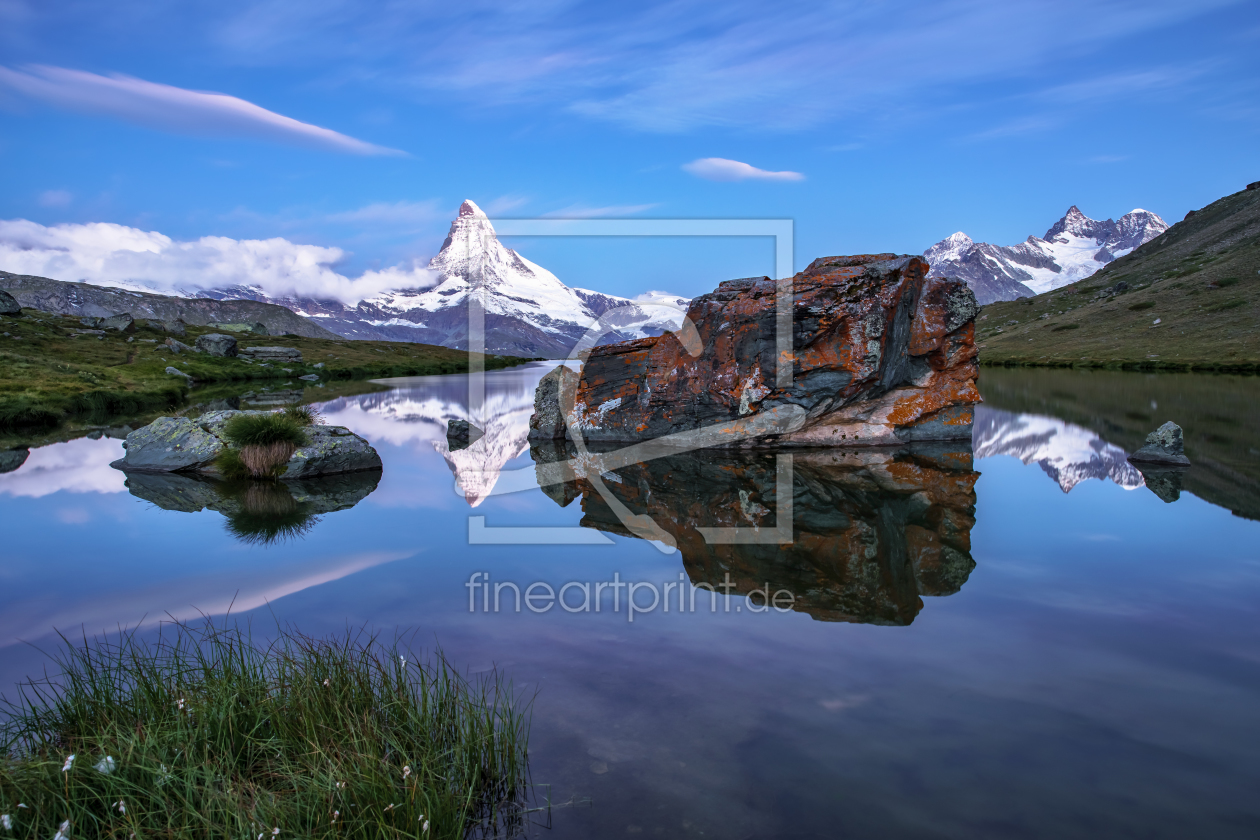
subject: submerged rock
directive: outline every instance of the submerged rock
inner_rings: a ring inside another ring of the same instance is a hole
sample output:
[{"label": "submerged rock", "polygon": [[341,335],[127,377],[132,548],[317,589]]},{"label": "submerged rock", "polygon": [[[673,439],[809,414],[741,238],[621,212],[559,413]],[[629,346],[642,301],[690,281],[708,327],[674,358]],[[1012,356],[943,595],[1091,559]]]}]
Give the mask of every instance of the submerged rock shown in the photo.
[{"label": "submerged rock", "polygon": [[[883,254],[820,258],[792,279],[790,351],[779,359],[777,283],[765,277],[722,282],[717,291],[693,299],[687,317],[696,330],[595,347],[584,364],[569,421],[586,441],[638,441],[701,431],[716,439],[703,445],[881,445],[920,440],[964,439],[970,436],[974,404],[979,403],[974,325],[977,308],[974,295],[962,280],[927,278],[928,264],[918,257]],[[779,364],[789,366],[790,376],[779,377]],[[536,413],[540,430],[546,418]]]},{"label": "submerged rock", "polygon": [[1137,462],[1137,468],[1143,477],[1146,487],[1164,502],[1169,503],[1178,501],[1183,487],[1183,481],[1187,466],[1177,464],[1166,464],[1147,461]]},{"label": "submerged rock", "polygon": [[1129,460],[1135,462],[1151,462],[1186,466],[1191,463],[1184,453],[1183,431],[1179,426],[1169,421],[1147,436],[1145,443],[1141,448],[1129,456]]},{"label": "submerged rock", "polygon": [[447,428],[448,451],[459,451],[467,448],[483,437],[485,432],[465,419],[453,419],[448,421]]},{"label": "submerged rock", "polygon": [[209,355],[219,357],[236,357],[238,353],[237,346],[237,338],[219,333],[210,333],[197,338],[195,344],[196,349]]},{"label": "submerged rock", "polygon": [[[184,418],[160,418],[147,426],[130,433],[124,444],[126,456],[110,465],[123,471],[152,472],[197,472],[217,476],[215,460],[224,449],[233,445],[226,439],[225,426],[236,415],[269,413],[260,411],[215,410],[207,412],[195,420]],[[286,481],[353,472],[379,470],[383,467],[380,456],[368,442],[342,426],[314,425],[306,428],[310,443],[296,448],[279,477]]]}]

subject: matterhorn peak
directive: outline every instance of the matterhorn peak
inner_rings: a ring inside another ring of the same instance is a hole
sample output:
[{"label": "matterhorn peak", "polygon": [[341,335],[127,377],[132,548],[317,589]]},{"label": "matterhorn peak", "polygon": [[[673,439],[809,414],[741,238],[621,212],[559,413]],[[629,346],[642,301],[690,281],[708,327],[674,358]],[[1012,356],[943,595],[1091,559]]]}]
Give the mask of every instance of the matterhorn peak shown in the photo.
[{"label": "matterhorn peak", "polygon": [[485,213],[479,207],[476,203],[467,198],[460,206],[458,214],[459,217],[466,217],[471,216],[476,217],[487,218]]}]

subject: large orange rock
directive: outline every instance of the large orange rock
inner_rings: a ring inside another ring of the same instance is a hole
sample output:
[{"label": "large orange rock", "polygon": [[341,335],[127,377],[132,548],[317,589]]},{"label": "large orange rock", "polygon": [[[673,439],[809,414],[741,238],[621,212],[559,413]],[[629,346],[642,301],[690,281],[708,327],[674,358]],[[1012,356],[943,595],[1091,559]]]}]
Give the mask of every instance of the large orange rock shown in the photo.
[{"label": "large orange rock", "polygon": [[696,330],[656,337],[594,347],[584,365],[568,421],[587,441],[641,441],[707,428],[730,428],[730,445],[874,445],[970,437],[973,405],[982,400],[976,388],[975,297],[962,281],[926,277],[929,266],[920,257],[879,254],[820,258],[791,280],[791,350],[781,362],[792,367],[790,381],[778,382],[777,283],[765,277],[723,282],[715,292],[693,299],[687,315]]}]

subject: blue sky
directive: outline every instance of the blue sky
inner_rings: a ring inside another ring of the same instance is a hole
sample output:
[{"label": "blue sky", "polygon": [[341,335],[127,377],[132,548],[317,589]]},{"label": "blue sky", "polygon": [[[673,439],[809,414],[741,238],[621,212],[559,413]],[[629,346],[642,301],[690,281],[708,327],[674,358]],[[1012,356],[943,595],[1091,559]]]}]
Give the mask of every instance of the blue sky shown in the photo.
[{"label": "blue sky", "polygon": [[[176,240],[272,238],[341,249],[335,269],[347,276],[431,257],[462,198],[473,198],[494,216],[767,217],[796,219],[796,267],[822,254],[923,250],[956,230],[1003,245],[1043,232],[1073,203],[1097,219],[1144,207],[1172,220],[1260,178],[1260,18],[1252,2],[915,2],[428,3],[303,0],[176,2],[0,0],[0,219],[48,224],[105,222],[159,232]],[[571,284],[629,296],[654,287],[694,296],[724,279],[772,271],[769,240],[630,241],[517,239],[509,243]],[[780,175],[733,179],[731,169],[691,163],[717,157]]]}]

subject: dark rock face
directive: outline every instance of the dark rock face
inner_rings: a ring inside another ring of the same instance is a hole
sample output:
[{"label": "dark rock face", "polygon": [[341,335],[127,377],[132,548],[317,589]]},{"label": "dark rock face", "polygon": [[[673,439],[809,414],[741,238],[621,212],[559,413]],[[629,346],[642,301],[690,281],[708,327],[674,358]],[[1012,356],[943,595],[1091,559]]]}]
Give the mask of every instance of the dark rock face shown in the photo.
[{"label": "dark rock face", "polygon": [[459,451],[467,448],[485,435],[483,430],[463,419],[453,419],[448,421],[447,430],[448,451]]},{"label": "dark rock face", "polygon": [[565,408],[573,406],[579,375],[566,365],[560,365],[544,376],[540,381],[535,392],[534,411],[529,422],[530,429],[529,440],[562,440],[566,437]]},{"label": "dark rock face", "polygon": [[248,323],[263,322],[271,334],[291,333],[312,338],[339,338],[335,334],[282,306],[249,300],[217,300],[205,298],[189,298],[137,292],[0,271],[0,288],[14,297],[23,307],[61,314],[106,317],[126,311],[134,317],[170,321],[178,320],[202,326],[217,322]]},{"label": "dark rock face", "polygon": [[[531,448],[544,480],[554,481],[542,489],[562,505],[580,495],[583,513],[582,526],[624,536],[651,537],[677,546],[692,585],[720,586],[729,572],[735,594],[787,590],[795,597],[791,608],[821,620],[908,626],[923,607],[922,596],[946,596],[960,591],[975,566],[969,541],[974,519],[976,473],[967,444],[918,444],[902,449],[813,450],[782,454],[704,450],[607,468],[599,454],[569,461],[557,472],[560,444],[543,442]],[[738,528],[752,542],[724,543],[716,541],[712,529]],[[782,520],[786,487],[790,486],[791,523]],[[696,610],[709,610],[710,595],[698,591]],[[764,596],[756,594],[751,601],[760,607]],[[785,474],[783,459],[792,459]]]},{"label": "dark rock face", "polygon": [[16,471],[24,464],[29,455],[29,449],[24,447],[14,449],[0,450],[0,474]]},{"label": "dark rock face", "polygon": [[0,316],[19,316],[21,313],[21,306],[15,298],[7,292],[0,290]]},{"label": "dark rock face", "polygon": [[918,257],[884,254],[820,258],[792,279],[791,384],[781,387],[776,383],[776,284],[766,277],[723,282],[716,292],[693,299],[687,316],[697,330],[689,349],[675,334],[595,347],[584,365],[569,421],[587,441],[638,441],[714,427],[731,428],[730,445],[751,445],[734,430],[757,427],[756,442],[769,445],[842,446],[895,444],[913,440],[962,439],[971,435],[972,405],[979,402],[974,334],[975,297],[961,280],[927,279],[928,264]]},{"label": "dark rock face", "polygon": [[220,333],[212,333],[198,337],[195,343],[196,349],[200,352],[204,352],[212,356],[223,357],[236,357],[238,353],[236,338]]},{"label": "dark rock face", "polygon": [[1171,422],[1166,422],[1147,437],[1144,446],[1128,457],[1131,462],[1150,462],[1179,465],[1189,465],[1190,461],[1184,454],[1184,444],[1182,428]]}]

